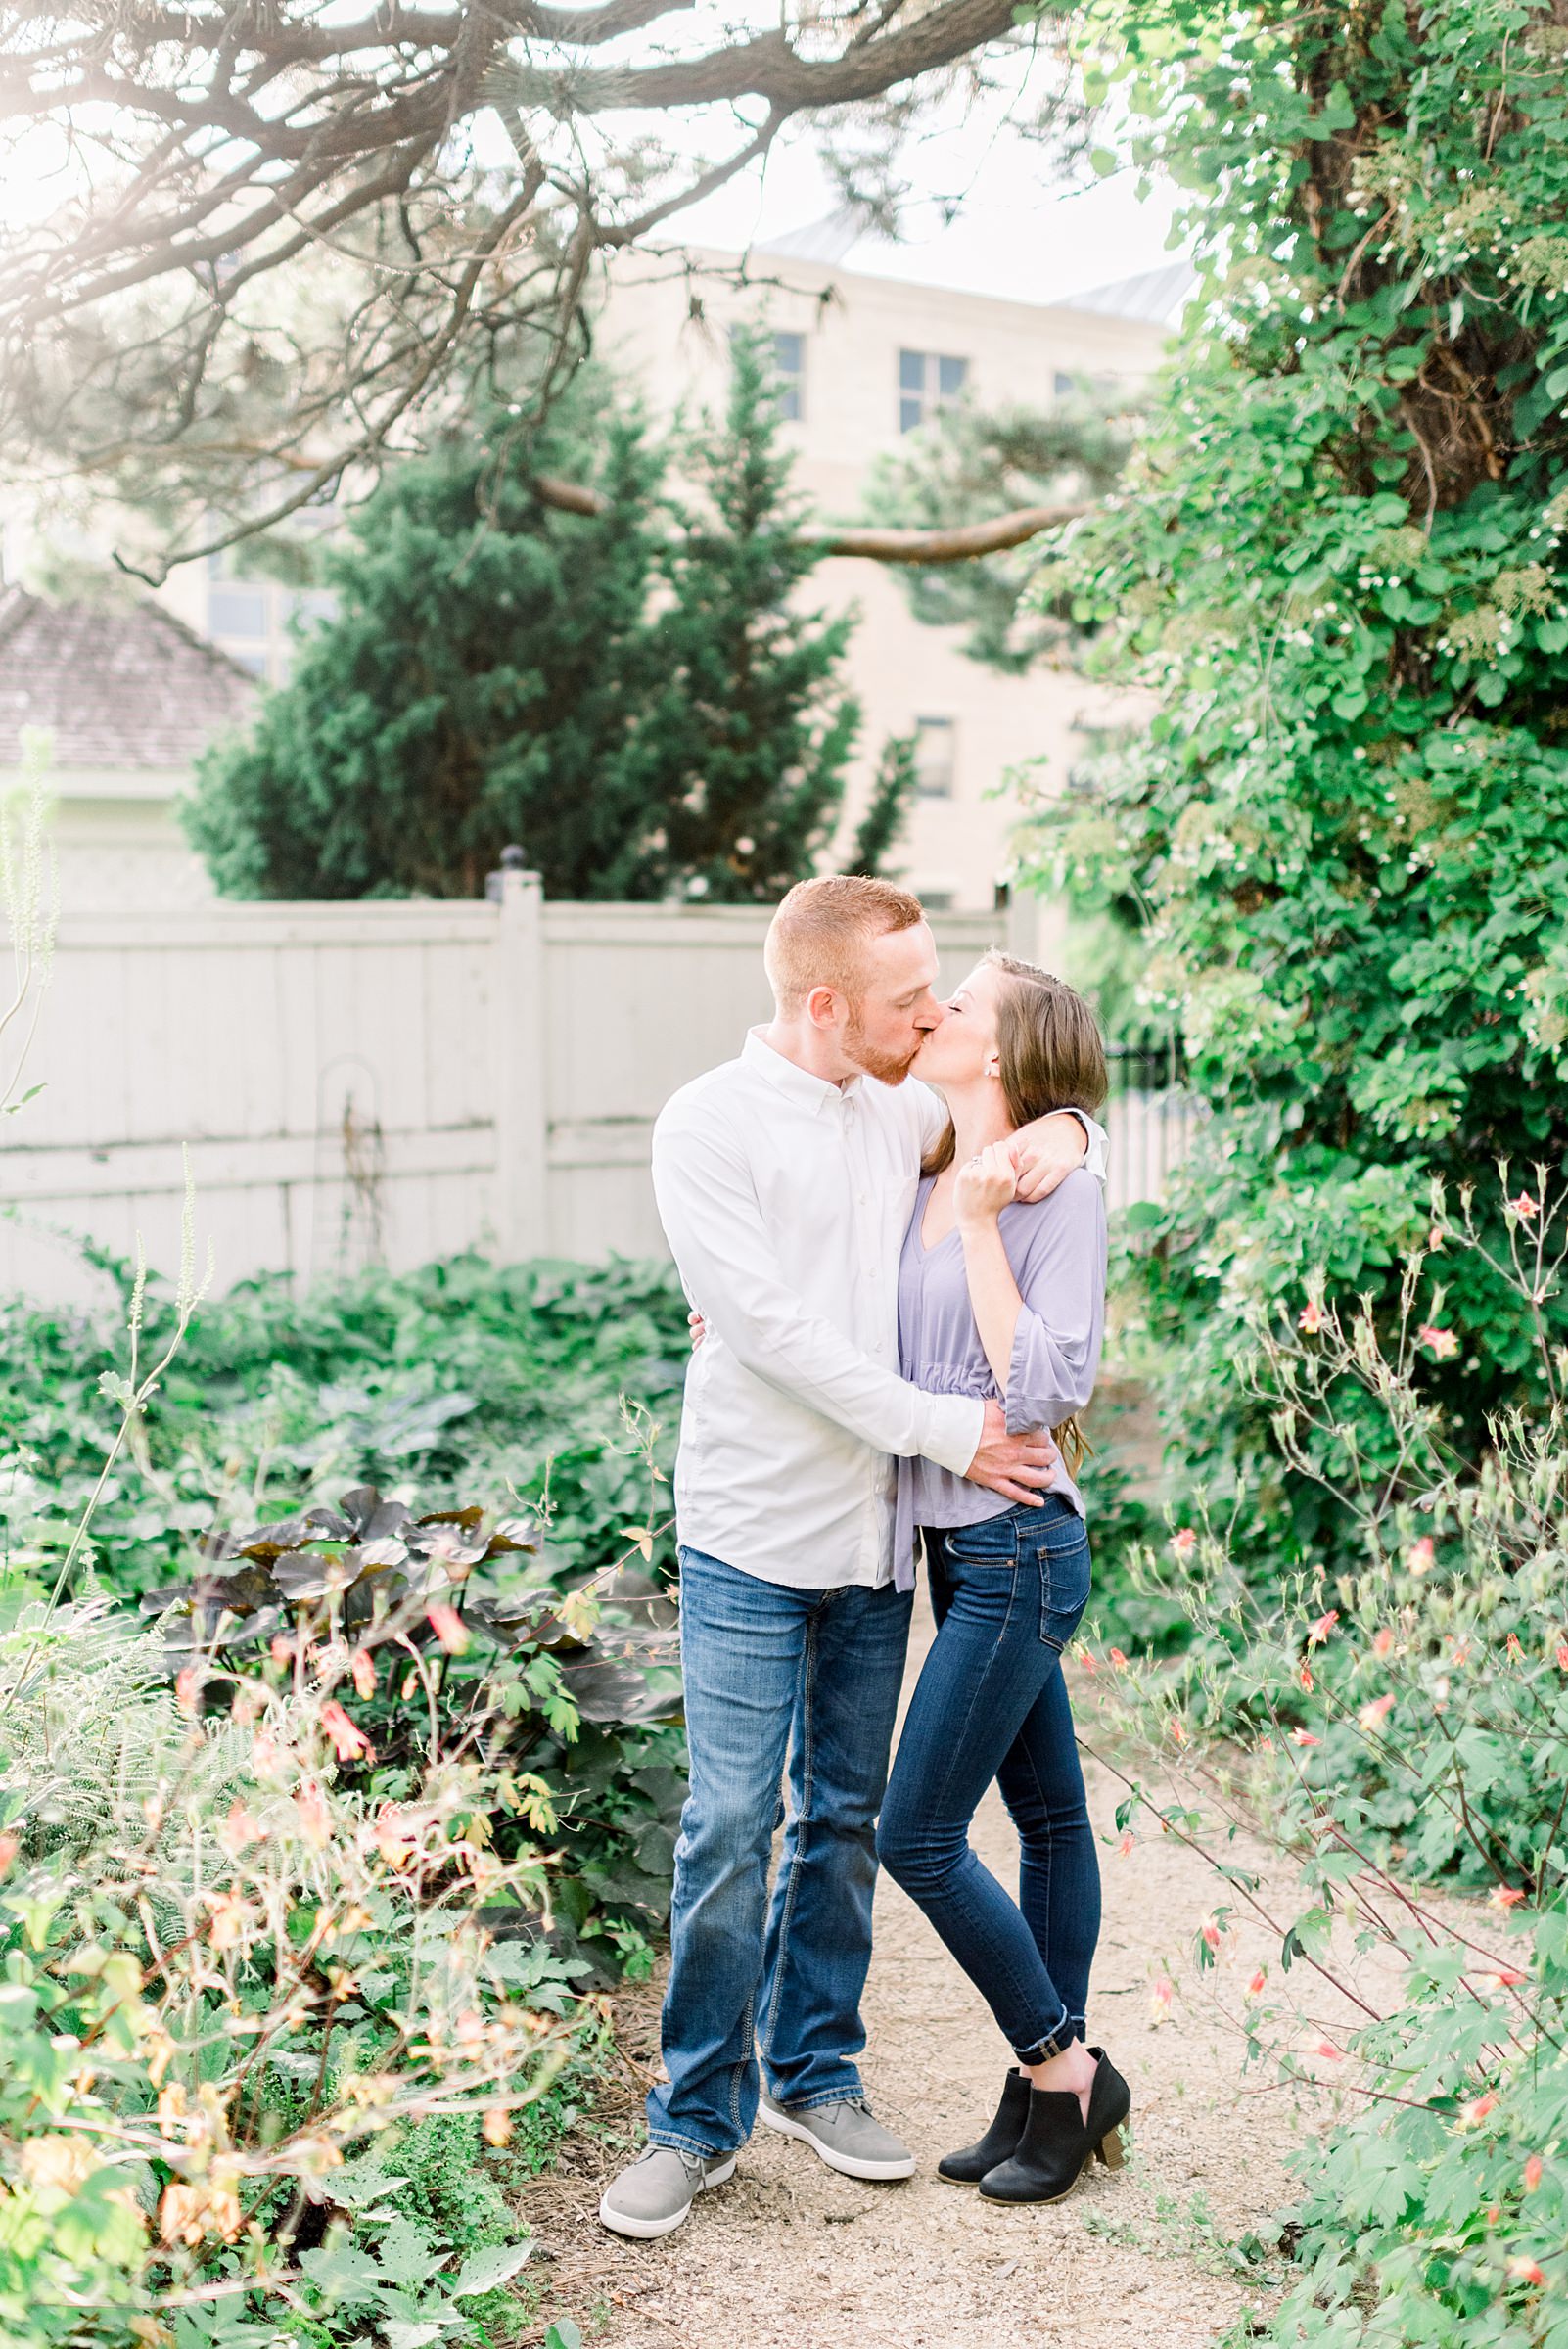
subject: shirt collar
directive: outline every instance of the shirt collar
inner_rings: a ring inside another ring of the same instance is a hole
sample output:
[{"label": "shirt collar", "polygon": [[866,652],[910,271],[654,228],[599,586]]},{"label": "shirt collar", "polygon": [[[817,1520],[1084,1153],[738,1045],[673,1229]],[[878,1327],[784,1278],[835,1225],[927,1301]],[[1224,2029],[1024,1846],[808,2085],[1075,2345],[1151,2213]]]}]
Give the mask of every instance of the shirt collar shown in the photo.
[{"label": "shirt collar", "polygon": [[744,1064],[758,1072],[780,1092],[816,1116],[825,1110],[840,1107],[858,1093],[862,1082],[856,1074],[842,1085],[820,1078],[804,1069],[766,1042],[760,1028],[748,1031],[741,1055]]}]

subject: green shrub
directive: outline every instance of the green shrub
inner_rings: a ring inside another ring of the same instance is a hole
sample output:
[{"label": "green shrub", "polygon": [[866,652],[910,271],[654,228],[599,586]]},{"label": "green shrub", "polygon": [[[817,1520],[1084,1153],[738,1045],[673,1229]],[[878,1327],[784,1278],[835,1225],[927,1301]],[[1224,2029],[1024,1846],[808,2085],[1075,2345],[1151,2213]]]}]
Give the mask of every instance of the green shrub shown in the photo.
[{"label": "green shrub", "polygon": [[[1194,1083],[1212,1108],[1188,1170],[1141,1234],[1147,1307],[1168,1356],[1171,1433],[1220,1509],[1237,1508],[1232,1549],[1260,1577],[1319,1557],[1339,1537],[1333,1509],[1281,1460],[1256,1381],[1256,1326],[1321,1290],[1372,1297],[1385,1335],[1398,1316],[1403,1262],[1425,1235],[1428,1179],[1488,1178],[1496,1157],[1557,1163],[1568,1143],[1568,757],[1560,720],[1568,684],[1568,95],[1560,24],[1540,0],[1449,0],[1444,7],[1301,10],[1281,0],[1108,0],[1088,13],[1088,40],[1139,121],[1136,149],[1192,190],[1202,282],[1128,479],[1046,566],[1041,599],[1073,586],[1080,622],[1102,628],[1096,665],[1152,690],[1157,714],[1116,756],[1081,771],[1042,828],[1036,861],[1139,920],[1146,1002],[1178,1020]],[[1447,1356],[1434,1382],[1473,1445],[1495,1410],[1531,1398],[1536,1363],[1485,1255],[1446,1276]],[[1352,1425],[1368,1457],[1384,1430],[1359,1404]],[[1488,1250],[1505,1256],[1506,1220],[1488,1198]],[[1560,1337],[1568,1323],[1555,1289],[1542,1307]]]},{"label": "green shrub", "polygon": [[[660,1569],[672,1553],[667,1488],[675,1411],[657,1421],[624,1392],[637,1379],[672,1404],[685,1358],[684,1300],[667,1267],[541,1263],[499,1268],[468,1257],[398,1278],[378,1271],[295,1301],[283,1281],[266,1281],[195,1312],[191,1279],[170,1300],[130,1278],[126,1318],[145,1359],[149,1328],[177,1337],[178,1351],[125,1376],[100,1369],[113,1341],[105,1322],[7,1308],[26,1372],[2,1406],[13,1432],[34,1438],[26,1453],[0,1454],[0,1540],[12,1586],[0,1613],[63,1584],[138,1595],[145,1614],[165,1616],[171,1673],[191,1666],[227,1699],[235,1673],[276,1685],[298,1671],[361,1726],[375,1763],[345,1765],[366,1791],[394,1800],[437,1751],[460,1752],[474,1775],[473,1827],[504,1861],[528,1865],[556,1949],[598,1982],[646,1971],[667,1911],[685,1763],[672,1623]],[[434,1507],[326,1481],[338,1463],[417,1475]],[[443,1653],[425,1610],[436,1598],[463,1617],[461,1652]],[[502,1505],[485,1517],[466,1497],[481,1474]],[[522,1494],[548,1509],[548,1544],[538,1515],[517,1506]],[[268,1642],[297,1641],[280,1664]]]},{"label": "green shrub", "polygon": [[[438,1752],[394,1805],[339,1783],[341,1726],[325,1688],[299,1673],[274,1687],[246,1683],[233,1719],[203,1723],[189,1682],[167,1688],[162,1644],[85,1610],[29,1608],[0,1639],[0,2318],[17,2345],[153,2340],[165,2314],[183,2344],[358,2337],[372,2318],[390,2342],[476,2339],[474,2313],[527,2258],[495,2196],[452,2194],[450,2147],[418,2133],[437,2121],[505,2141],[511,2110],[539,2095],[571,2053],[567,1971],[542,1949],[492,1941],[475,1924],[475,1898],[526,1891],[528,1876],[473,1840],[469,1773]],[[120,1701],[113,1720],[101,1708],[107,1666]],[[405,2143],[420,2160],[404,2174],[392,2156]]]},{"label": "green shrub", "polygon": [[[1348,2096],[1353,2115],[1298,2155],[1301,2197],[1284,2219],[1297,2278],[1266,2332],[1284,2349],[1316,2342],[1342,2349],[1562,2349],[1568,2279],[1568,1435],[1558,1392],[1566,1365],[1538,1301],[1561,1253],[1568,1192],[1541,1206],[1494,1272],[1512,1305],[1499,1343],[1537,1342],[1544,1405],[1497,1415],[1483,1444],[1465,1451],[1463,1421],[1435,1397],[1412,1311],[1428,1267],[1407,1267],[1400,1336],[1385,1342],[1374,1310],[1317,1299],[1306,1331],[1284,1320],[1260,1340],[1281,1454],[1319,1483],[1340,1526],[1334,1564],[1296,1574],[1273,1604],[1246,1575],[1217,1524],[1179,1526],[1164,1559],[1142,1558],[1145,1583],[1185,1598],[1196,1636],[1176,1669],[1131,1664],[1119,1653],[1087,1660],[1178,1782],[1175,1800],[1149,1800],[1130,1774],[1120,1823],[1134,1840],[1147,1822],[1181,1835],[1215,1863],[1216,1907],[1193,1927],[1198,1967],[1223,1962],[1231,1922],[1244,1911],[1278,1934],[1278,1962],[1260,1968],[1241,1995],[1252,2059],[1287,2080],[1326,2079]],[[1286,1905],[1235,1848],[1238,1823],[1271,1841],[1297,1865],[1300,1892]],[[1450,1219],[1432,1210],[1446,1267],[1487,1245],[1488,1217]],[[1382,1943],[1403,1959],[1400,1995],[1378,2002],[1353,1957]],[[1319,2000],[1330,1988],[1360,2019],[1324,2033]],[[1468,1894],[1436,1900],[1422,1888],[1434,1878]]]},{"label": "green shrub", "polygon": [[[416,1516],[407,1505],[366,1486],[260,1527],[208,1540],[208,1562],[193,1581],[143,1594],[142,1609],[161,1621],[168,1668],[196,1700],[208,1690],[243,1706],[246,1688],[307,1684],[329,1702],[346,1781],[395,1802],[439,1754],[462,1764],[471,1788],[464,1831],[475,1844],[530,1870],[525,1910],[545,1909],[555,1946],[603,1978],[649,1962],[648,1937],[668,1916],[675,1829],[686,1786],[674,1602],[640,1559],[653,1545],[647,1527],[624,1528],[633,1546],[585,1584],[562,1575],[536,1519],[488,1517],[476,1506]],[[650,1460],[645,1515],[658,1515],[659,1486]]]},{"label": "green shrub", "polygon": [[[669,1472],[686,1357],[685,1304],[671,1267],[616,1261],[596,1267],[547,1260],[502,1267],[469,1255],[395,1276],[378,1268],[300,1292],[284,1276],[265,1277],[205,1301],[104,1494],[93,1520],[97,1575],[127,1596],[173,1578],[195,1541],[215,1525],[254,1524],[267,1514],[274,1484],[291,1509],[301,1496],[366,1482],[407,1485],[432,1509],[483,1490],[536,1505],[549,1493],[552,1545],[569,1567],[593,1571],[621,1553],[618,1526],[639,1518],[647,1498],[641,1436],[628,1439],[620,1398],[632,1397],[657,1422],[654,1460]],[[101,1313],[42,1311],[16,1297],[0,1300],[0,1344],[9,1371],[0,1393],[0,1452],[24,1451],[46,1487],[47,1511],[29,1507],[34,1539],[46,1548],[85,1504],[114,1437],[118,1408],[99,1378],[119,1357],[135,1284],[130,1267],[100,1259],[122,1302]],[[147,1320],[157,1332],[173,1322],[174,1298],[156,1280],[148,1285]],[[661,1533],[655,1557],[668,1564],[672,1546]]]}]

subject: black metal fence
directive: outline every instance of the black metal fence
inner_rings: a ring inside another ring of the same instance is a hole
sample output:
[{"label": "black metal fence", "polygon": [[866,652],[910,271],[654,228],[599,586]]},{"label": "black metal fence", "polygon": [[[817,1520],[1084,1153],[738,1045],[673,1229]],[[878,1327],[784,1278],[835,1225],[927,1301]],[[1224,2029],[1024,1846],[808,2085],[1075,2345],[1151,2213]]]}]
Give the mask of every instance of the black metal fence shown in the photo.
[{"label": "black metal fence", "polygon": [[1128,1035],[1106,1046],[1110,1088],[1105,1120],[1110,1137],[1109,1199],[1113,1208],[1161,1199],[1170,1174],[1188,1152],[1203,1106],[1187,1088],[1185,1060],[1176,1038],[1152,1031]]}]

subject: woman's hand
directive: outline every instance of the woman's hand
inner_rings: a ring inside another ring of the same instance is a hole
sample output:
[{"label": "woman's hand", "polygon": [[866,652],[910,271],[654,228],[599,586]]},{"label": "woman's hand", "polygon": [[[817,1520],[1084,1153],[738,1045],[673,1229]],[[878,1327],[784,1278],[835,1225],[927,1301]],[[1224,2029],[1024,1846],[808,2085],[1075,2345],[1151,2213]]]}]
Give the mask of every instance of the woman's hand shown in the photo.
[{"label": "woman's hand", "polygon": [[703,1343],[707,1333],[705,1320],[700,1312],[694,1309],[688,1314],[688,1324],[691,1348],[694,1354]]},{"label": "woman's hand", "polygon": [[1014,1200],[1017,1190],[1017,1173],[1012,1142],[1004,1141],[992,1144],[957,1169],[954,1191],[954,1213],[958,1224],[985,1224],[994,1221],[1002,1208]]}]

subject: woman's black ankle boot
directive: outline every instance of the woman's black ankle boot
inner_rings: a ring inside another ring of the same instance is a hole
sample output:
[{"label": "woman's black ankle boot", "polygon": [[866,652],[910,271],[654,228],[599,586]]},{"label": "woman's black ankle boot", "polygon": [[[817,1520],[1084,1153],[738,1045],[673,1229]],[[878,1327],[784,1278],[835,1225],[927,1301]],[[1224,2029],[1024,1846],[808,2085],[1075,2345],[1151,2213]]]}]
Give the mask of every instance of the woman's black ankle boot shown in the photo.
[{"label": "woman's black ankle boot", "polygon": [[1088,2051],[1096,2057],[1097,2069],[1089,2103],[1086,2131],[1093,2155],[1111,2170],[1121,2168],[1124,2158],[1124,2130],[1130,2111],[1130,2089],[1111,2063],[1103,2049],[1093,2048]]},{"label": "woman's black ankle boot", "polygon": [[984,2198],[1015,2203],[1062,2200],[1097,2154],[1110,2166],[1121,2166],[1123,2126],[1130,2109],[1130,2091],[1101,2050],[1091,2050],[1098,2063],[1085,2123],[1077,2094],[1031,2089],[1027,2123],[1014,2154],[981,2178],[979,2190]]},{"label": "woman's black ankle boot", "polygon": [[1015,2069],[1007,2073],[1000,2102],[992,2121],[978,2142],[941,2159],[937,2175],[950,2182],[976,2186],[992,2169],[1008,2160],[1017,2147],[1029,2117],[1031,2085],[1027,2075]]}]

